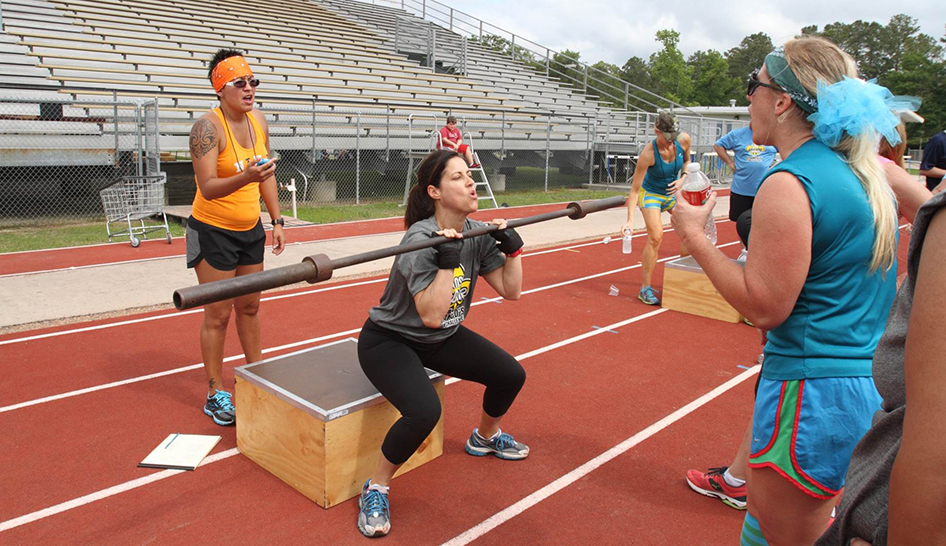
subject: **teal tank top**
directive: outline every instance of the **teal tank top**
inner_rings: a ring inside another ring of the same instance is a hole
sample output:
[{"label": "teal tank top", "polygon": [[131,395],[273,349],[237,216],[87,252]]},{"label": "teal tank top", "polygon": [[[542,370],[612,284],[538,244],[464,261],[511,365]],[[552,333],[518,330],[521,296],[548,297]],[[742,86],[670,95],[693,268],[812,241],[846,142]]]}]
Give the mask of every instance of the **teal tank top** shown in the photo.
[{"label": "teal tank top", "polygon": [[762,182],[776,172],[789,172],[799,179],[809,198],[812,218],[811,264],[803,287],[789,317],[780,325],[769,332],[764,351],[763,377],[773,380],[795,380],[832,377],[868,377],[872,375],[872,359],[877,344],[883,332],[896,290],[896,261],[890,271],[869,272],[874,236],[873,215],[860,182],[843,157],[819,141],[813,139],[806,142],[768,172]]},{"label": "teal tank top", "polygon": [[679,142],[674,141],[676,154],[672,163],[665,162],[659,153],[655,138],[652,143],[655,159],[654,165],[647,169],[642,187],[649,192],[663,195],[667,195],[667,189],[668,185],[677,179],[679,174],[683,167],[683,149]]}]

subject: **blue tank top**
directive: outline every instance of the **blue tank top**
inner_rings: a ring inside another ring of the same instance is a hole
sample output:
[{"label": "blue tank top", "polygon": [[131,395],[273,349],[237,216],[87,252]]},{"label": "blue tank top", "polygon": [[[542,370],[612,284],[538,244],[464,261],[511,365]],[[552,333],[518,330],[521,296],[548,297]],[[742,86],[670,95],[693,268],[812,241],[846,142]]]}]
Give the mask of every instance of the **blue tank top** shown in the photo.
[{"label": "blue tank top", "polygon": [[676,154],[672,163],[665,162],[659,153],[655,138],[652,144],[655,159],[653,165],[647,169],[643,183],[643,188],[649,192],[667,195],[667,186],[678,178],[678,173],[683,169],[683,149],[679,142],[674,141]]},{"label": "blue tank top", "polygon": [[843,157],[819,141],[813,139],[804,143],[765,175],[764,181],[775,172],[786,171],[797,177],[806,191],[810,202],[812,221],[811,263],[805,282],[793,309],[786,321],[769,332],[764,351],[763,377],[773,380],[794,380],[831,377],[868,377],[872,375],[872,359],[877,344],[883,332],[896,290],[896,260],[891,271],[869,272],[874,236],[873,215],[860,182]]}]

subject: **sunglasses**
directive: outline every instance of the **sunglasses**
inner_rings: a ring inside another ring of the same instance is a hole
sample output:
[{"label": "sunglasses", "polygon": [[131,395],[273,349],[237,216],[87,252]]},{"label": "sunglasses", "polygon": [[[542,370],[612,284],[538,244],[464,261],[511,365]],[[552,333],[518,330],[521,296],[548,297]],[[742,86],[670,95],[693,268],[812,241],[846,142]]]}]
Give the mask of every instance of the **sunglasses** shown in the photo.
[{"label": "sunglasses", "polygon": [[750,75],[748,80],[747,93],[746,91],[747,96],[752,96],[759,87],[765,87],[780,92],[784,92],[783,88],[762,82],[758,78],[759,71],[755,70]]},{"label": "sunglasses", "polygon": [[231,86],[238,89],[243,89],[248,85],[253,88],[258,87],[260,83],[259,79],[254,78],[252,79],[238,79],[227,83],[226,85]]}]

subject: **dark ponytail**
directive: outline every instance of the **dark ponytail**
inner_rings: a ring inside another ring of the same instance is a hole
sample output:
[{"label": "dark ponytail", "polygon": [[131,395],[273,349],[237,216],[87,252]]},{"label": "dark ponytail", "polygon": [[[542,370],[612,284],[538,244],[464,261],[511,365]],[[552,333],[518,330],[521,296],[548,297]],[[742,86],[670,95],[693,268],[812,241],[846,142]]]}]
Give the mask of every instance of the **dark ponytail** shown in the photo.
[{"label": "dark ponytail", "polygon": [[456,151],[444,149],[431,152],[420,164],[417,171],[418,181],[416,185],[411,188],[409,195],[405,213],[405,227],[408,228],[415,223],[431,216],[435,211],[435,203],[428,193],[427,187],[432,185],[439,188],[441,179],[447,163],[454,157],[460,157]]}]

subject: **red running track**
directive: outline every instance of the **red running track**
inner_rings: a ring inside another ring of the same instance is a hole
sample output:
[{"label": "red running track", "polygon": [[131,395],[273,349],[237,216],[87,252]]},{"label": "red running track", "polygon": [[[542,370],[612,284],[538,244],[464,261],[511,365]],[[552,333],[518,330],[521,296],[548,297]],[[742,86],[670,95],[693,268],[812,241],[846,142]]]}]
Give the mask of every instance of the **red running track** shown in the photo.
[{"label": "red running track", "polygon": [[[355,528],[356,500],[324,511],[240,454],[44,518],[36,512],[160,472],[134,466],[169,431],[223,435],[215,454],[226,453],[235,446],[235,429],[214,426],[200,411],[205,376],[199,368],[10,410],[14,404],[199,363],[198,313],[150,314],[153,320],[19,342],[37,331],[0,338],[0,350],[7,367],[0,402],[4,494],[0,499],[0,530],[25,514],[37,519],[0,532],[2,543],[193,543],[200,540],[247,543],[357,544],[364,540]],[[590,331],[598,335],[522,360],[528,374],[527,384],[504,422],[504,428],[531,445],[533,454],[524,462],[471,458],[461,450],[479,412],[482,387],[464,382],[447,385],[444,456],[395,480],[392,492],[394,527],[387,544],[438,544],[463,533],[743,372],[760,351],[755,329],[647,307],[635,299],[641,269],[637,268],[526,294],[518,302],[484,303],[475,308],[466,324],[517,356]],[[732,456],[749,415],[752,380],[747,380],[483,536],[478,542],[523,541],[530,543],[693,543],[693,530],[710,530],[699,543],[733,544],[737,537],[742,514],[689,491],[682,478],[687,468],[723,465]],[[263,303],[264,345],[273,347],[359,328],[383,289],[383,283],[361,281],[295,291]],[[525,262],[525,291],[635,265],[640,255],[622,256],[617,245],[593,245],[529,256]],[[665,238],[661,256],[675,254],[679,242],[672,235]],[[720,242],[736,240],[731,222],[720,224]],[[647,317],[609,331],[594,329],[634,317]],[[240,349],[231,330],[226,355],[237,355]],[[493,295],[484,282],[479,284],[476,299]],[[612,283],[622,289],[618,298],[606,295]],[[232,383],[232,367],[243,361],[229,362],[225,382]],[[98,321],[103,327],[126,320]],[[655,284],[660,285],[662,268],[658,266]],[[75,325],[46,332],[75,330]]]}]

